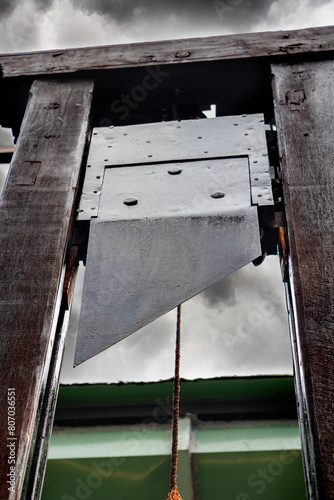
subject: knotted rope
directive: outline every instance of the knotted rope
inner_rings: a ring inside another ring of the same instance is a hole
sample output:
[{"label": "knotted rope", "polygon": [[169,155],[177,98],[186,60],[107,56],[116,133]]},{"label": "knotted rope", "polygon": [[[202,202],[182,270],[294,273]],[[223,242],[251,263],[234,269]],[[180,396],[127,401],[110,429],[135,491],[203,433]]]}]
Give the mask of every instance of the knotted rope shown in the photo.
[{"label": "knotted rope", "polygon": [[178,428],[179,412],[180,390],[180,377],[179,373],[180,365],[180,348],[181,326],[181,305],[179,305],[177,309],[176,347],[175,352],[175,371],[173,389],[172,427],[172,449],[171,458],[170,481],[170,491],[167,500],[182,500],[177,487],[177,470],[178,448]]}]

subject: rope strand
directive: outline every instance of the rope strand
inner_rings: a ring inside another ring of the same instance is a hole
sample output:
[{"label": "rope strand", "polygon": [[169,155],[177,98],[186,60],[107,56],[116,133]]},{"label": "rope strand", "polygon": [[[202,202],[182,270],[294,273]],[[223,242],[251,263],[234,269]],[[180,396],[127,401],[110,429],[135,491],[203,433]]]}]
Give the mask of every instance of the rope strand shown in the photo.
[{"label": "rope strand", "polygon": [[180,377],[179,373],[180,369],[180,349],[181,327],[181,305],[179,305],[177,309],[176,347],[175,350],[175,369],[173,389],[172,427],[172,448],[171,459],[170,482],[170,491],[167,500],[182,500],[177,488],[177,470],[178,448],[178,430],[179,412],[180,390]]}]

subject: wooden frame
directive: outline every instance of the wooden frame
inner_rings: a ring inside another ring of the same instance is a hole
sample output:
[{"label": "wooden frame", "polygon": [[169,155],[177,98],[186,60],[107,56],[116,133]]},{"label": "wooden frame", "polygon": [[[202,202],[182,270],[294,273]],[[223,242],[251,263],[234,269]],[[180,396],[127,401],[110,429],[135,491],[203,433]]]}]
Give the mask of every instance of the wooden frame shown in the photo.
[{"label": "wooden frame", "polygon": [[[141,115],[135,119],[152,121],[152,107],[164,102],[161,96],[172,89],[171,107],[180,75],[198,75],[198,83],[189,78],[185,107],[202,95],[201,106],[215,102],[221,115],[243,106],[246,113],[261,105],[267,118],[272,118],[273,104],[275,109],[289,239],[289,278],[287,292],[289,300],[297,398],[303,444],[305,471],[309,498],[329,499],[334,497],[333,465],[334,461],[333,399],[334,377],[332,362],[334,356],[333,325],[334,283],[333,258],[333,142],[330,136],[333,120],[333,70],[334,28],[327,27],[295,31],[263,33],[56,51],[0,56],[1,80],[0,124],[12,127],[19,137],[7,183],[0,203],[0,282],[0,349],[2,414],[7,414],[8,389],[15,388],[16,406],[15,422],[16,484],[15,491],[9,491],[7,482],[8,464],[8,420],[1,422],[1,498],[17,499],[25,492],[38,499],[42,481],[29,477],[29,471],[43,475],[45,452],[35,455],[39,440],[48,435],[44,423],[53,413],[59,372],[50,365],[59,365],[62,355],[62,325],[65,305],[61,306],[62,281],[72,239],[73,217],[87,137],[94,80],[97,91],[93,103],[93,119],[96,125],[103,119],[113,119],[112,111],[104,109],[104,103],[113,99],[123,84],[134,85],[145,68],[164,65],[164,70],[171,75],[139,108]],[[203,68],[212,82],[212,88],[206,89],[202,82]],[[244,82],[246,71],[250,81],[240,91],[234,82]],[[224,91],[231,94],[231,106],[225,100]],[[273,76],[273,98],[271,92],[271,72]],[[212,75],[223,80],[214,83]],[[240,99],[241,92],[245,91],[244,100]]]},{"label": "wooden frame", "polygon": [[[1,277],[0,322],[2,335],[0,360],[2,377],[1,392],[2,409],[4,418],[1,427],[2,443],[11,443],[12,449],[1,445],[1,498],[20,498],[24,489],[24,482],[29,480],[25,473],[31,465],[38,426],[45,398],[46,386],[54,345],[58,344],[57,327],[62,298],[65,258],[71,236],[75,199],[86,140],[93,85],[91,81],[62,82],[52,81],[34,81],[6,187],[1,201],[0,216]],[[6,475],[12,471],[8,462],[10,457],[15,458],[16,467],[15,488],[9,490]],[[7,422],[7,404],[12,405],[11,417]]]}]

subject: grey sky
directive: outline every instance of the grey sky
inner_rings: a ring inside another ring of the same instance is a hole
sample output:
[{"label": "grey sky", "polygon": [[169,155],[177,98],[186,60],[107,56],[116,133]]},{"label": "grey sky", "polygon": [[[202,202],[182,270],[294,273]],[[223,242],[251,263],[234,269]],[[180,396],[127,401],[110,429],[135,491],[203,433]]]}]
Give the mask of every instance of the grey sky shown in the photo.
[{"label": "grey sky", "polygon": [[263,30],[290,29],[311,26],[334,24],[334,0],[297,0],[293,2],[289,0],[173,0],[169,1],[155,0],[27,0],[12,3],[7,0],[0,0],[0,52],[22,51],[105,44],[124,43],[162,39],[215,35]]},{"label": "grey sky", "polygon": [[[316,2],[309,0],[211,0],[173,0],[169,1],[155,0],[54,0],[25,0],[18,2],[0,0],[0,53],[70,47],[133,42],[269,30],[288,29],[334,24],[334,0],[323,0]],[[182,354],[181,375],[186,378],[273,373],[292,373],[286,310],[277,257],[270,257],[258,268],[249,265],[185,304],[183,308]],[[169,378],[173,375],[175,326],[176,315],[173,311],[100,355],[73,370],[72,366],[77,322],[80,305],[81,275],[73,308],[61,382],[98,382],[124,380],[149,380]],[[10,143],[10,136],[0,129],[0,144]],[[0,191],[6,168],[0,165]]]}]

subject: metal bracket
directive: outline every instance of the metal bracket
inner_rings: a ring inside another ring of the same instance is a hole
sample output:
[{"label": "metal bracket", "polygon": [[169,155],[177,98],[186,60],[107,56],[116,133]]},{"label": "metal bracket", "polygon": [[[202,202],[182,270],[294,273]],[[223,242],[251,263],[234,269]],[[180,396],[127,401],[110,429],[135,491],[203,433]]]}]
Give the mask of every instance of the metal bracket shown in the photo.
[{"label": "metal bracket", "polygon": [[243,116],[181,122],[173,122],[94,130],[83,192],[78,219],[83,220],[92,217],[88,249],[86,272],[75,359],[76,365],[109,347],[219,280],[253,260],[261,254],[257,205],[273,205],[273,200],[263,121],[262,115]]}]

